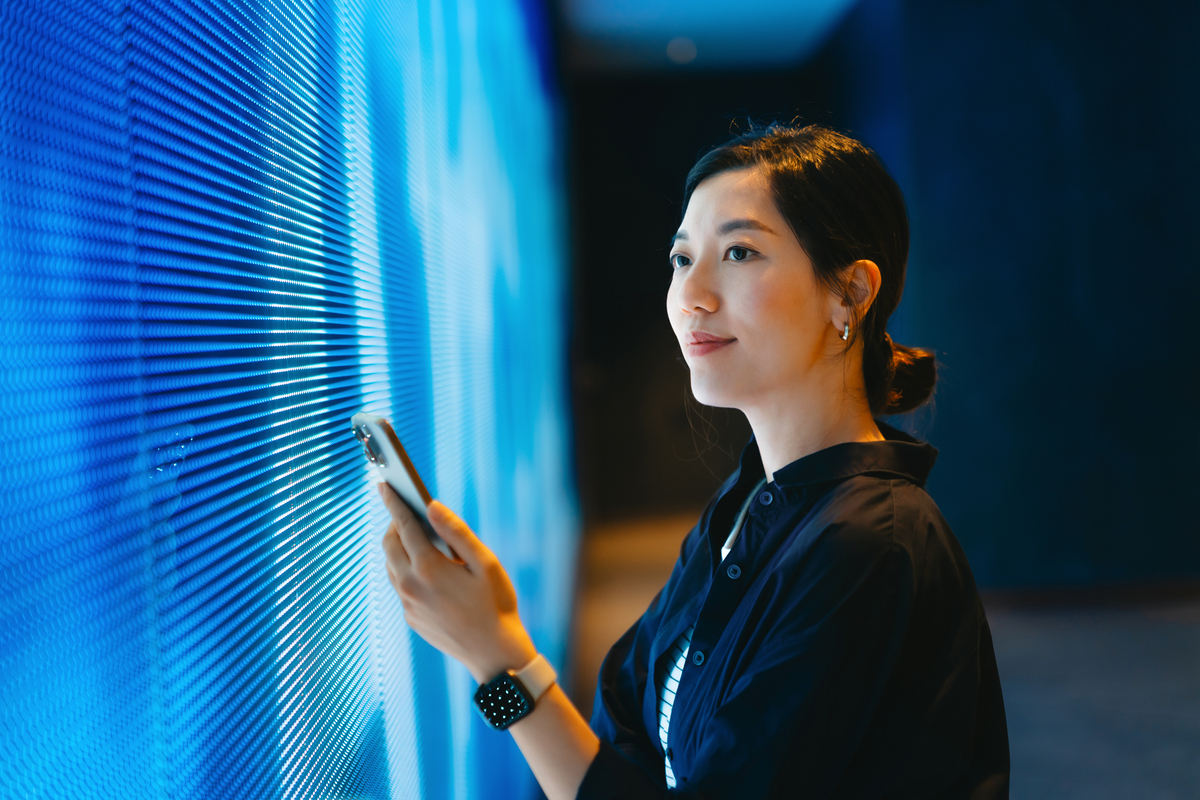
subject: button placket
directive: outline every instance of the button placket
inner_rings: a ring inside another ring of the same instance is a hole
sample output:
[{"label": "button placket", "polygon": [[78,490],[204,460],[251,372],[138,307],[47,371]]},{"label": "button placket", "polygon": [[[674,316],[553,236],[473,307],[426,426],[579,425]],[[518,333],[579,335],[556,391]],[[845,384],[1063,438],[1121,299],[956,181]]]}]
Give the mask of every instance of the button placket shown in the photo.
[{"label": "button placket", "polygon": [[749,587],[741,578],[750,574],[740,563],[729,563],[733,558],[754,560],[747,552],[747,542],[755,536],[751,529],[764,524],[774,517],[776,509],[767,510],[754,501],[749,509],[752,515],[757,511],[765,513],[758,515],[757,525],[747,520],[746,526],[738,537],[729,556],[722,564],[727,581],[720,580],[720,573],[716,572],[697,617],[695,632],[692,641],[692,651],[688,659],[694,667],[699,667],[712,656],[712,649],[717,645],[713,634],[719,632],[734,614],[742,598]]}]

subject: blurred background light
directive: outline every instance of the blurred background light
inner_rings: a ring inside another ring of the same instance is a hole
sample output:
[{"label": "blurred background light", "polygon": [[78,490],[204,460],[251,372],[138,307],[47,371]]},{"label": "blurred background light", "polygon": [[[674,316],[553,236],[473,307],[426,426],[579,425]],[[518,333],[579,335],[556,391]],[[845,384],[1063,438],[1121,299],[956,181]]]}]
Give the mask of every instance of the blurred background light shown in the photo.
[{"label": "blurred background light", "polygon": [[676,37],[667,43],[667,55],[674,62],[678,64],[685,64],[689,63],[695,59],[697,55],[697,49],[695,43],[690,39],[686,37]]},{"label": "blurred background light", "polygon": [[815,53],[853,4],[852,0],[749,0],[732,6],[723,0],[564,0],[563,11],[571,39],[568,51],[569,64],[576,69],[649,69],[686,65],[699,69],[762,68],[792,65]]}]

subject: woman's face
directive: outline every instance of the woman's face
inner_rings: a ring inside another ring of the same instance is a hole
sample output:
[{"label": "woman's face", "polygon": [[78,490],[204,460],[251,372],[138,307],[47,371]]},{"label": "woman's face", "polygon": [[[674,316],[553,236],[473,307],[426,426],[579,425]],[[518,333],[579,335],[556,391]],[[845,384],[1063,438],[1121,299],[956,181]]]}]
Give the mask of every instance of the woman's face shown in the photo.
[{"label": "woman's face", "polygon": [[748,409],[796,402],[797,390],[811,381],[827,359],[832,337],[837,337],[832,318],[839,303],[817,284],[812,263],[772,199],[766,177],[757,169],[749,168],[721,173],[703,181],[693,193],[669,255],[674,274],[667,298],[667,312],[690,371],[693,394],[704,405]]}]

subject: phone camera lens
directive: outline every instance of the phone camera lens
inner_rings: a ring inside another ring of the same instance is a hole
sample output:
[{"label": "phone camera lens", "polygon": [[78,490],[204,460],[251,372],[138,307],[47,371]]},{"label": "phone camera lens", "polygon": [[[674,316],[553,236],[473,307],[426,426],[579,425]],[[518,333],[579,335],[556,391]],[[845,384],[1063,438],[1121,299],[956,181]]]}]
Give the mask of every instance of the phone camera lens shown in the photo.
[{"label": "phone camera lens", "polygon": [[387,462],[382,453],[374,446],[372,437],[364,432],[362,440],[365,455],[370,462],[381,467],[387,467]]}]

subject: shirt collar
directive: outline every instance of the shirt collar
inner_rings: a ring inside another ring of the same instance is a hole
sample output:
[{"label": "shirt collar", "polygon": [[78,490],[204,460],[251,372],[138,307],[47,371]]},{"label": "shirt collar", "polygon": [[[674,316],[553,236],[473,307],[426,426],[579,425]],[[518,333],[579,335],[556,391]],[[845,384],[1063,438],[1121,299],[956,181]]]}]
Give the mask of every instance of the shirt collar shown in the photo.
[{"label": "shirt collar", "polygon": [[[923,487],[938,455],[936,448],[882,422],[875,421],[885,441],[840,443],[800,458],[777,470],[774,475],[774,483],[781,489],[796,488],[843,479],[862,474],[889,475],[904,479]],[[756,440],[752,437],[742,454],[739,473],[744,477],[762,476],[762,463]]]}]

